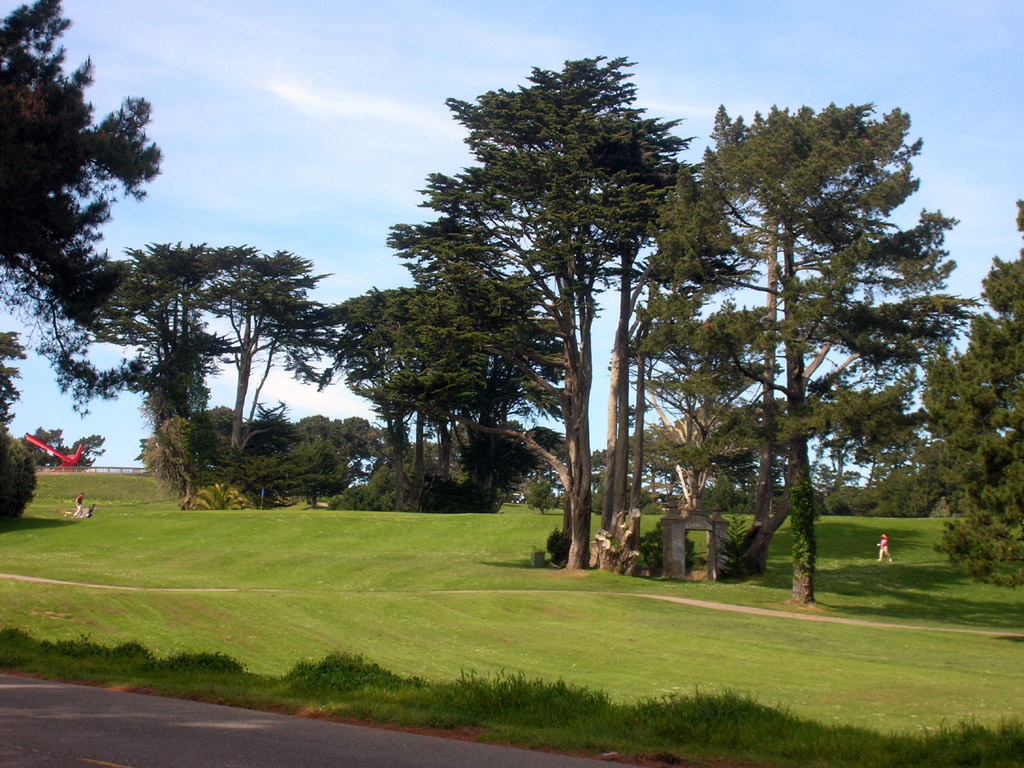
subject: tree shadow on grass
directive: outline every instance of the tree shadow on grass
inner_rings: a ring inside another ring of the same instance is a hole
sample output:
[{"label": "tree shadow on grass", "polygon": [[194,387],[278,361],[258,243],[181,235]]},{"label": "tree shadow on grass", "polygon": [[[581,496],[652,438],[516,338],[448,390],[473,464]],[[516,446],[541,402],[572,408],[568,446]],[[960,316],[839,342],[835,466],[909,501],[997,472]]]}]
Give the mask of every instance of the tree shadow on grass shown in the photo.
[{"label": "tree shadow on grass", "polygon": [[[880,519],[866,523],[863,518],[832,518],[825,519],[819,529],[818,563],[815,575],[815,591],[819,606],[839,616],[874,621],[912,624],[937,623],[951,628],[980,629],[1024,633],[1024,593],[974,582],[946,561],[945,556],[934,551],[938,529],[921,526],[921,521],[909,519]],[[770,548],[767,573],[747,579],[747,583],[778,593],[780,604],[788,600],[792,586],[791,540],[788,527],[783,527],[774,537]],[[882,532],[889,532],[894,563],[879,562],[876,544]]]},{"label": "tree shadow on grass", "polygon": [[542,570],[551,566],[546,563],[544,567],[538,566],[533,566],[528,559],[522,559],[520,560],[514,560],[495,562],[496,561],[479,563],[485,566],[508,569],[525,570]]},{"label": "tree shadow on grass", "polygon": [[13,531],[26,531],[39,530],[74,525],[82,520],[68,518],[64,519],[50,518],[24,517],[16,518],[0,517],[0,534]]},{"label": "tree shadow on grass", "polygon": [[836,609],[856,617],[899,620],[903,622],[930,621],[967,628],[1003,629],[1024,633],[1024,601],[1019,593],[998,587],[976,583],[955,568],[933,549],[934,533],[902,527],[899,521],[879,521],[878,530],[895,529],[896,537],[891,536],[893,562],[878,560],[874,543],[866,543],[863,523],[846,523],[832,519],[828,525],[828,535],[819,548],[820,565],[814,580],[819,599],[826,604],[828,593],[843,597],[836,601]]},{"label": "tree shadow on grass", "polygon": [[1003,598],[996,587],[979,588],[948,566],[890,563],[881,564],[847,565],[835,571],[818,573],[816,580],[816,590],[821,600],[826,603],[828,594],[842,595],[847,598],[836,602],[841,613],[866,618],[896,619],[904,622],[931,621],[968,628],[1003,629],[1024,634],[1024,622],[1020,597],[1008,591]]}]

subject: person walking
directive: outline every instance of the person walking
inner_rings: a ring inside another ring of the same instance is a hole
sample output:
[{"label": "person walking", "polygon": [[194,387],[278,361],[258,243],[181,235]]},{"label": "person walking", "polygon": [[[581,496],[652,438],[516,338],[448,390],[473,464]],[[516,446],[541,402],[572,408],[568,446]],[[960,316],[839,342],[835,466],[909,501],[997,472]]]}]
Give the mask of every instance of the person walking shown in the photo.
[{"label": "person walking", "polygon": [[76,511],[73,516],[79,518],[83,516],[83,507],[84,493],[79,493],[75,500],[76,504]]},{"label": "person walking", "polygon": [[883,556],[888,558],[889,562],[894,562],[889,552],[888,545],[888,538],[886,534],[882,534],[880,541],[877,545],[879,549],[879,555],[878,560],[882,562]]}]

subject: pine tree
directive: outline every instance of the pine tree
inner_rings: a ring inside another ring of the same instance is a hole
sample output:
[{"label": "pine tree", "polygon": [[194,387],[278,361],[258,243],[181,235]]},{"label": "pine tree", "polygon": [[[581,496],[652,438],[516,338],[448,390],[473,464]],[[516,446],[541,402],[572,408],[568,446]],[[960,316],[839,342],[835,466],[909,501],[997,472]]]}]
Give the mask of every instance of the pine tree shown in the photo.
[{"label": "pine tree", "polygon": [[[925,402],[934,435],[944,443],[948,482],[955,490],[952,507],[964,518],[947,522],[940,548],[978,580],[1007,586],[1024,585],[1024,248],[1016,262],[996,259],[982,286],[992,314],[982,314],[972,319],[969,344],[963,353],[950,352],[940,356],[929,366]],[[1018,203],[1018,228],[1024,233],[1024,200]]]},{"label": "pine tree", "polygon": [[[921,141],[908,143],[909,118],[898,109],[875,120],[872,105],[830,106],[818,112],[806,107],[793,112],[777,108],[747,124],[720,110],[715,121],[714,144],[695,173],[682,175],[676,200],[666,216],[662,252],[672,265],[675,284],[716,286],[733,301],[707,318],[720,344],[726,347],[759,396],[760,430],[763,442],[757,505],[748,543],[747,566],[764,571],[768,543],[791,509],[793,493],[810,483],[809,441],[828,428],[826,406],[844,389],[871,390],[887,384],[949,334],[963,313],[963,301],[940,293],[953,266],[942,247],[945,233],[955,222],[937,212],[923,212],[917,225],[904,231],[890,221],[891,213],[917,189],[910,160],[921,151]],[[794,553],[794,601],[813,603],[813,546]],[[779,453],[784,454],[786,495],[776,508],[772,480]],[[809,512],[803,516],[808,526],[814,524]]]}]

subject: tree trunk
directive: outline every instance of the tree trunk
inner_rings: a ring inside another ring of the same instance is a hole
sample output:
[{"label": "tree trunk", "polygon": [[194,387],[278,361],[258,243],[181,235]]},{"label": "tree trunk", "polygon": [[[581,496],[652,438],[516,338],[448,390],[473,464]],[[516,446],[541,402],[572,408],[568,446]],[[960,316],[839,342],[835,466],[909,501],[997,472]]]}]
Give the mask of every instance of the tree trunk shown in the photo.
[{"label": "tree trunk", "polygon": [[452,433],[451,426],[448,421],[444,419],[440,419],[438,423],[438,446],[439,462],[438,475],[440,479],[446,481],[450,479],[450,474],[452,450]]},{"label": "tree trunk", "polygon": [[409,501],[409,509],[416,511],[420,509],[420,504],[425,477],[424,445],[425,441],[425,415],[421,412],[417,412],[416,417],[414,452],[413,475],[411,486],[411,497]]},{"label": "tree trunk", "polygon": [[394,507],[395,511],[404,511],[406,502],[406,480],[404,462],[407,441],[405,416],[386,416],[386,425],[390,443],[392,459],[392,466],[395,477],[395,502]]},{"label": "tree trunk", "polygon": [[243,434],[244,416],[244,411],[252,368],[253,356],[249,329],[247,328],[239,349],[236,354],[236,366],[238,373],[235,402],[232,412],[232,425],[231,440],[232,446],[240,450],[244,448]]},{"label": "tree trunk", "polygon": [[634,418],[634,458],[632,483],[630,497],[630,509],[636,509],[641,508],[642,487],[644,462],[644,430],[646,406],[646,359],[642,352],[638,353],[637,364],[636,411]]},{"label": "tree trunk", "polygon": [[810,479],[807,446],[807,438],[798,437],[790,442],[790,458],[791,478],[789,484],[790,513],[793,542],[793,569],[792,602],[802,605],[815,605],[815,600],[813,583],[816,561],[816,540],[814,526],[815,513],[812,483]]},{"label": "tree trunk", "polygon": [[785,515],[775,508],[774,501],[775,486],[773,467],[775,455],[775,443],[768,438],[762,443],[759,454],[759,470],[755,497],[754,518],[744,540],[744,548],[743,563],[745,570],[756,573],[764,573],[767,566],[767,551],[772,537],[785,519]]},{"label": "tree trunk", "polygon": [[[764,353],[764,363],[761,425],[763,440],[759,454],[758,482],[755,493],[754,518],[744,540],[743,566],[746,570],[756,573],[764,573],[767,567],[768,547],[774,534],[785,519],[789,509],[779,510],[774,509],[775,484],[774,477],[776,414],[774,383],[777,353],[775,347],[769,347]],[[766,266],[767,310],[766,323],[773,328],[778,321],[779,264],[774,246],[770,246]]]},{"label": "tree trunk", "polygon": [[[807,435],[802,433],[789,438],[786,482],[793,542],[793,583],[792,600],[798,604],[813,605],[815,601],[813,583],[816,554],[813,489],[810,477],[810,467]],[[806,364],[803,351],[796,343],[787,342],[785,350],[787,415],[794,423],[798,423],[806,403]],[[787,237],[784,253],[786,283],[797,280],[792,239]],[[784,301],[783,312],[785,320],[795,322],[791,316],[794,312],[793,301]]]},{"label": "tree trunk", "polygon": [[632,284],[628,276],[628,271],[624,270],[620,286],[619,316],[613,345],[610,368],[610,382],[607,421],[606,465],[602,492],[602,528],[609,529],[612,524],[613,516],[626,508],[628,469],[629,407],[629,325],[632,314]]},{"label": "tree trunk", "polygon": [[619,574],[632,575],[638,570],[637,565],[639,557],[638,547],[641,515],[640,510],[634,508],[627,514],[625,510],[618,511],[613,519],[611,528],[599,531],[595,540],[599,568]]},{"label": "tree trunk", "polygon": [[563,390],[560,397],[566,432],[567,466],[562,480],[565,487],[566,516],[571,542],[567,568],[571,570],[588,569],[590,564],[591,498],[591,451],[589,433],[589,401],[592,379],[592,354],[590,342],[590,320],[585,318],[580,321],[579,339],[576,345],[568,343],[565,358],[567,362]]}]

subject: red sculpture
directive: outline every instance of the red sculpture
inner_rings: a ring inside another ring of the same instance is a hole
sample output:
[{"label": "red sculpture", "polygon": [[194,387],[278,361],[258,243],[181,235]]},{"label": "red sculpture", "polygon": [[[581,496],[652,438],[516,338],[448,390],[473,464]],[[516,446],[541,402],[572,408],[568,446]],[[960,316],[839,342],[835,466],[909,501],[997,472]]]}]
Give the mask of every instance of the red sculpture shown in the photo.
[{"label": "red sculpture", "polygon": [[82,453],[83,446],[79,445],[75,453],[69,456],[61,453],[30,434],[26,434],[25,438],[28,442],[61,460],[61,468],[76,467]]}]

